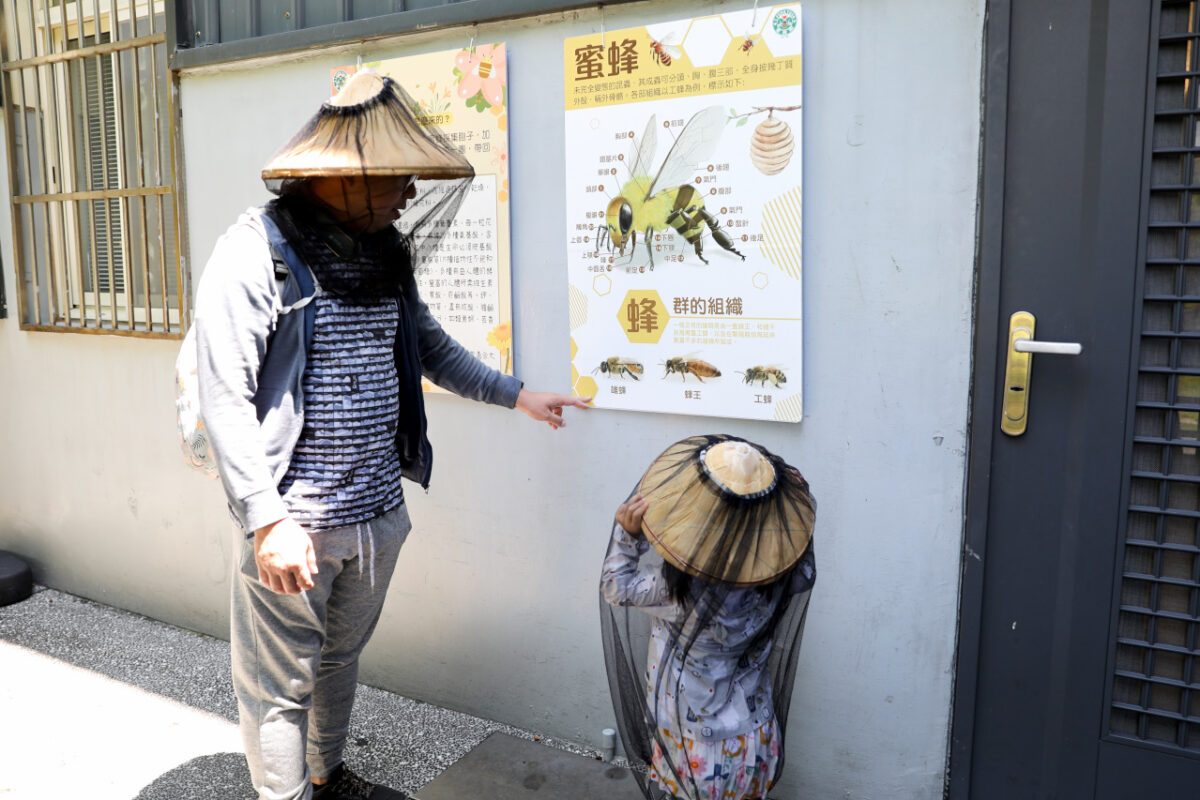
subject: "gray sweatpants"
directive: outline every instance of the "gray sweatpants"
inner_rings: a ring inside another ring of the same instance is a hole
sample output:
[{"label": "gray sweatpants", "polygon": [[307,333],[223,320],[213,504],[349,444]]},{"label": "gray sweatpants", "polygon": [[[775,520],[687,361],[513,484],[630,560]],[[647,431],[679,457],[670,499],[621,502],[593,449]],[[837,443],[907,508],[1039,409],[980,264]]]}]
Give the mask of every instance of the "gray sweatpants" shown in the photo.
[{"label": "gray sweatpants", "polygon": [[401,546],[411,527],[405,503],[371,522],[316,533],[312,536],[318,565],[314,588],[298,595],[277,594],[259,581],[253,549],[254,538],[238,530],[241,550],[240,568],[234,578],[231,629],[233,683],[239,706],[239,723],[252,780],[261,800],[308,800],[311,796],[310,776],[325,778],[341,763],[357,681],[359,654],[375,628]]}]

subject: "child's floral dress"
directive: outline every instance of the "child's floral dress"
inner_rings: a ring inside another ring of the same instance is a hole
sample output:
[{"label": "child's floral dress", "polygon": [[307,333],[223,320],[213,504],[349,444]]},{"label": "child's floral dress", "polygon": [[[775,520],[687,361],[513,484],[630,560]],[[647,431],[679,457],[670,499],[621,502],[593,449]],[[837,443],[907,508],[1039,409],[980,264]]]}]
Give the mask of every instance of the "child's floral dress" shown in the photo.
[{"label": "child's floral dress", "polygon": [[[677,737],[668,729],[661,729],[653,744],[654,750],[650,778],[672,796],[689,800],[715,800],[751,798],[766,798],[766,793],[774,778],[781,751],[781,744],[777,722],[773,719],[755,730],[714,742],[696,741]],[[671,747],[671,752],[665,754],[660,742],[665,740]]]}]

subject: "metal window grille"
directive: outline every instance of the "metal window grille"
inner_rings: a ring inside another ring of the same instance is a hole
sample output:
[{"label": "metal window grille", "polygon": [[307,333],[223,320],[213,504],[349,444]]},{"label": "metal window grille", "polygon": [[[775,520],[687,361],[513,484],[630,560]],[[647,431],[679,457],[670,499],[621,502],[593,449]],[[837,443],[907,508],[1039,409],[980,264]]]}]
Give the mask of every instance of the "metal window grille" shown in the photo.
[{"label": "metal window grille", "polygon": [[1200,400],[1200,2],[1165,0],[1160,6],[1156,76],[1154,86],[1145,259],[1142,277],[1141,321],[1124,550],[1107,731],[1114,736],[1139,740],[1177,751],[1200,751]]},{"label": "metal window grille", "polygon": [[180,336],[183,298],[178,242],[171,76],[167,69],[164,0],[11,0],[0,6],[7,143],[17,281],[16,300],[23,329],[170,337]]}]

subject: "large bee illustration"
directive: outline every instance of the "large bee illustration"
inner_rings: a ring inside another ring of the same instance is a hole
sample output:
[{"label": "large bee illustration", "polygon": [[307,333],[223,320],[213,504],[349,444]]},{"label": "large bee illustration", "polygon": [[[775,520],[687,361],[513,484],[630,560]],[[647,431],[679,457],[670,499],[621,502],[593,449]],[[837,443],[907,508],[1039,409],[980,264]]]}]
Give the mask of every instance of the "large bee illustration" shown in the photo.
[{"label": "large bee illustration", "polygon": [[786,375],[780,368],[773,366],[754,366],[749,368],[743,373],[744,377],[744,383],[749,384],[758,381],[761,386],[765,386],[766,382],[770,381],[775,387],[779,387],[786,383]]},{"label": "large bee illustration", "polygon": [[636,360],[614,356],[602,361],[597,368],[593,370],[593,374],[597,371],[621,377],[623,379],[627,375],[635,380],[640,380],[639,375],[643,374],[644,368],[642,364]]},{"label": "large bee illustration", "polygon": [[669,359],[663,364],[665,368],[664,379],[672,373],[679,373],[684,383],[688,374],[694,374],[702,384],[705,377],[710,378],[721,377],[720,369],[705,361],[683,357],[675,357]]},{"label": "large bee illustration", "polygon": [[714,153],[726,120],[724,107],[712,106],[696,113],[687,123],[671,147],[657,173],[651,178],[650,165],[657,149],[657,119],[651,114],[642,138],[635,141],[629,156],[631,172],[619,195],[610,201],[607,208],[605,226],[597,232],[597,246],[623,255],[628,245],[631,259],[636,248],[638,232],[642,231],[652,267],[653,259],[652,238],[654,231],[672,229],[692,245],[697,256],[705,263],[709,263],[702,253],[703,234],[708,231],[719,246],[745,260],[745,256],[735,249],[732,239],[704,207],[703,197],[691,181],[700,164]]},{"label": "large bee illustration", "polygon": [[674,58],[678,58],[682,53],[680,49],[681,39],[677,32],[670,32],[660,40],[651,39],[651,55],[656,62],[664,66],[669,66]]}]

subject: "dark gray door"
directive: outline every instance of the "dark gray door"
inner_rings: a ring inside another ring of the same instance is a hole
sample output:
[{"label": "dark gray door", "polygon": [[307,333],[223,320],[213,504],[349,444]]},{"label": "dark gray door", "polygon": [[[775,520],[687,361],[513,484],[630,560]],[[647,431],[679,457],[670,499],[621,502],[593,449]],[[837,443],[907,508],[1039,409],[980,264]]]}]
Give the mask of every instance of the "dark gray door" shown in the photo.
[{"label": "dark gray door", "polygon": [[[1200,9],[1195,2],[1145,0],[1007,0],[989,4],[979,301],[964,580],[951,767],[951,795],[958,798],[1200,798],[1200,184]],[[1033,355],[1026,433],[1015,437],[1000,432],[1009,316],[1025,310],[1037,317],[1035,339],[1082,343],[1078,356]]]}]

